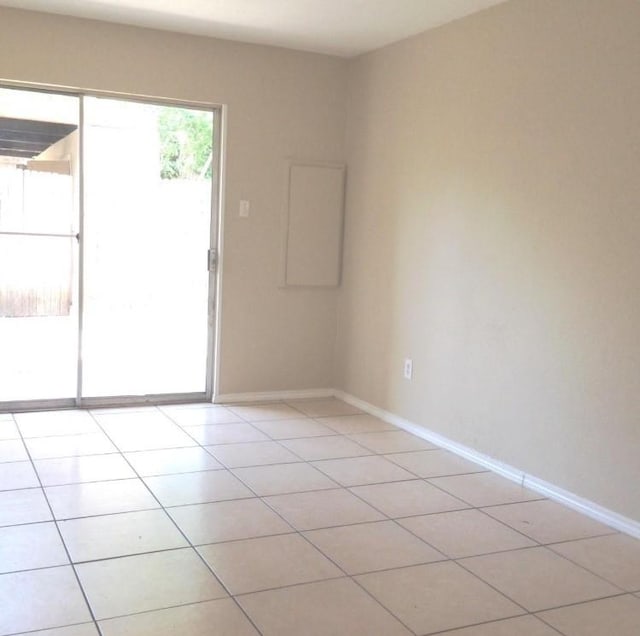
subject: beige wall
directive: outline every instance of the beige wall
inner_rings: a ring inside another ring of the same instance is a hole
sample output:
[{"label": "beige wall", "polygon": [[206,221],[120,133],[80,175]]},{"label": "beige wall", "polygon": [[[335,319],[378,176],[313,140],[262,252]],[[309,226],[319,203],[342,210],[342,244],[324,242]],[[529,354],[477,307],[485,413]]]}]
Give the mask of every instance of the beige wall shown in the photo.
[{"label": "beige wall", "polygon": [[[280,218],[283,202],[285,158],[294,157],[335,161],[343,160],[346,63],[338,58],[54,16],[0,8],[0,80],[22,81],[228,105],[228,140],[226,188],[224,274],[220,393],[327,387],[332,385],[332,344],[335,339],[336,290],[279,290]],[[242,220],[236,216],[240,199],[251,199],[251,218]]]},{"label": "beige wall", "polygon": [[[357,59],[351,63],[347,150],[349,169],[344,286],[339,305],[337,384],[348,392],[640,521],[640,14],[638,0],[515,0]],[[402,380],[403,357],[414,358],[414,381]]]}]

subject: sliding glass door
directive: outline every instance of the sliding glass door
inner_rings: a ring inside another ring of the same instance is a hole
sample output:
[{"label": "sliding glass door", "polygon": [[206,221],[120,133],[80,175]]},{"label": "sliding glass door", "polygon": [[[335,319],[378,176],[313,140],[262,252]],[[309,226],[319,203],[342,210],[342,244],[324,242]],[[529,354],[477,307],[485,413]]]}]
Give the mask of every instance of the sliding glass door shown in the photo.
[{"label": "sliding glass door", "polygon": [[[218,149],[217,112],[139,102],[0,89],[0,397],[0,410],[44,404],[92,405],[210,397],[212,388],[214,274],[210,255],[216,239],[212,211],[217,189]],[[36,117],[37,103],[43,111]]]}]

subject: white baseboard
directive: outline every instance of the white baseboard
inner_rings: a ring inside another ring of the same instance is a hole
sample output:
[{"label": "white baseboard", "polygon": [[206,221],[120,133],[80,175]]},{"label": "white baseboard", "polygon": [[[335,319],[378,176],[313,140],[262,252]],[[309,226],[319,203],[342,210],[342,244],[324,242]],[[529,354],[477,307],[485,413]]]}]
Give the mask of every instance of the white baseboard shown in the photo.
[{"label": "white baseboard", "polygon": [[518,469],[427,429],[342,391],[336,389],[334,396],[370,414],[469,460],[543,495],[615,529],[640,539],[640,522],[624,516],[586,499]]},{"label": "white baseboard", "polygon": [[331,397],[336,393],[332,388],[325,388],[323,389],[314,389],[279,391],[257,392],[226,394],[217,395],[214,400],[215,404],[244,403],[277,401],[301,399],[309,399]]}]

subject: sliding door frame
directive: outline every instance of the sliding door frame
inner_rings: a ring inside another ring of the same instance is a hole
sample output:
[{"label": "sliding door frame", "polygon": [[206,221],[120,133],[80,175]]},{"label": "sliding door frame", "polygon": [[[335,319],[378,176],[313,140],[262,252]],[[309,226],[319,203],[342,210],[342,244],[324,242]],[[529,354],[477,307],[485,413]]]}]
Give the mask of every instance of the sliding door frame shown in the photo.
[{"label": "sliding door frame", "polygon": [[[77,97],[79,101],[79,155],[78,216],[78,331],[76,396],[67,398],[6,401],[0,401],[0,413],[38,410],[76,408],[91,408],[182,403],[202,401],[213,402],[217,391],[220,343],[220,301],[222,266],[222,238],[224,163],[224,142],[226,126],[226,109],[223,105],[188,101],[159,97],[142,96],[102,91],[61,88],[0,80],[0,88],[47,93]],[[82,396],[84,297],[85,280],[84,275],[84,232],[85,204],[84,175],[85,137],[84,102],[86,97],[108,99],[160,106],[172,106],[211,113],[213,118],[212,145],[212,171],[210,201],[210,225],[208,271],[207,338],[205,391],[199,392],[87,397]]]}]

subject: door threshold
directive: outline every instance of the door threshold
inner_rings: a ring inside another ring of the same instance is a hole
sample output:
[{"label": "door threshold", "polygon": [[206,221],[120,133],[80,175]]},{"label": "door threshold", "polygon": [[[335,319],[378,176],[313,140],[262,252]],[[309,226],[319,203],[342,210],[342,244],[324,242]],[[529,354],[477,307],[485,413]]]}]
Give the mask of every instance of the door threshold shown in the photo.
[{"label": "door threshold", "polygon": [[139,396],[116,396],[83,398],[78,401],[71,398],[65,399],[13,401],[0,403],[0,413],[10,413],[55,410],[113,408],[133,406],[152,406],[176,404],[185,404],[201,402],[213,402],[211,397],[205,392],[196,392],[192,393],[158,394]]}]

